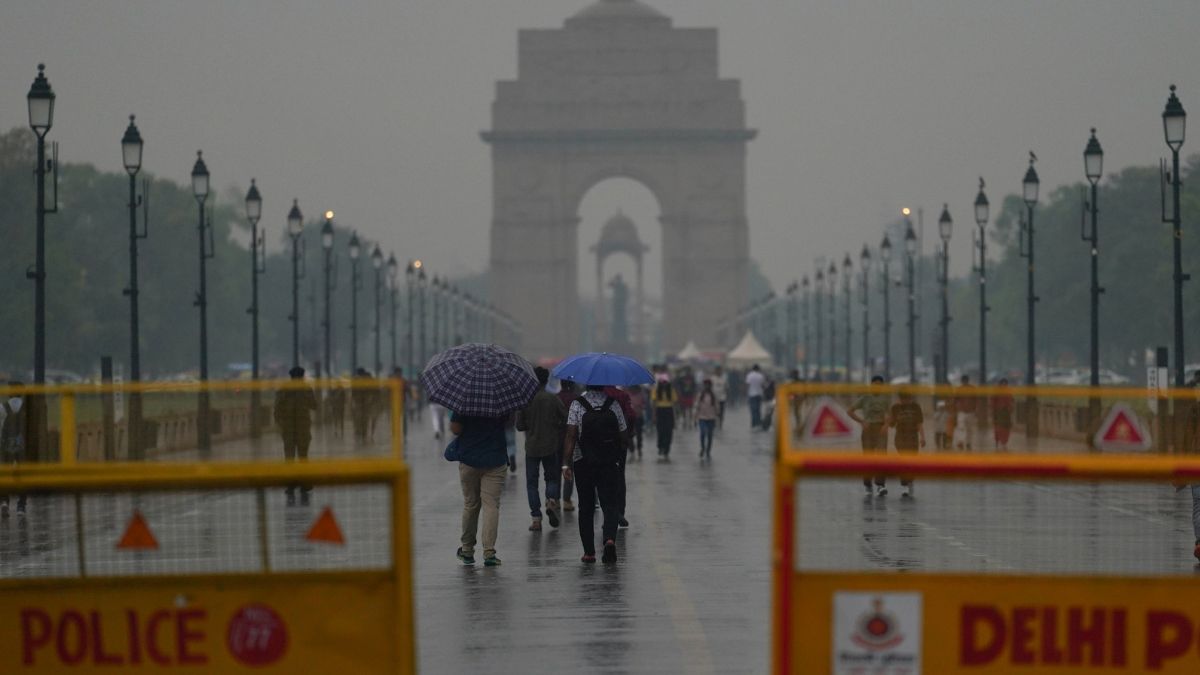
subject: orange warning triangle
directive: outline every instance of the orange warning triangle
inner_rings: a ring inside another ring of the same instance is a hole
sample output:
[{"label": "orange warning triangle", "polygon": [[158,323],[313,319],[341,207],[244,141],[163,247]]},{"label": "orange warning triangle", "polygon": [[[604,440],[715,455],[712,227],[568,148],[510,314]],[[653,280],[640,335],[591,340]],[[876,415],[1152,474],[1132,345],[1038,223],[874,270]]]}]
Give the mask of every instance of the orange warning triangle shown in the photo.
[{"label": "orange warning triangle", "polygon": [[307,541],[344,545],[345,539],[330,506],[326,506],[311,527],[306,536]]},{"label": "orange warning triangle", "polygon": [[826,404],[818,412],[813,424],[811,434],[814,438],[818,438],[832,436],[842,436],[851,433],[850,427]]},{"label": "orange warning triangle", "polygon": [[134,550],[151,550],[158,549],[159,545],[141,512],[135,509],[123,535],[117,544],[117,549]]}]

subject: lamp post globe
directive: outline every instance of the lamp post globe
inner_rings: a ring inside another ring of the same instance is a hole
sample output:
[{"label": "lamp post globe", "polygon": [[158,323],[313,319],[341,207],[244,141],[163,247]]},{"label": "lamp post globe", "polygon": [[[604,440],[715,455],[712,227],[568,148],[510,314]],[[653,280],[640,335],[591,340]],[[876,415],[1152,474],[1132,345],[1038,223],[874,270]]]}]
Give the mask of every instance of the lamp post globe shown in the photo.
[{"label": "lamp post globe", "polygon": [[[327,217],[327,218],[321,229],[321,245],[323,249],[328,250],[332,249],[334,244],[334,230],[331,219]],[[327,214],[332,214],[332,212],[327,212]]]},{"label": "lamp post globe", "polygon": [[197,201],[202,203],[206,200],[210,189],[210,175],[202,156],[202,151],[197,150],[197,157],[192,169],[191,176],[193,193]]},{"label": "lamp post globe", "polygon": [[1176,94],[1176,87],[1173,83],[1169,88],[1170,94],[1162,115],[1165,141],[1172,150],[1177,152],[1184,142],[1186,125],[1186,113]]},{"label": "lamp post globe", "polygon": [[951,216],[948,211],[948,204],[944,204],[944,207],[938,221],[939,235],[943,242],[947,242],[951,239],[953,228],[953,221]]},{"label": "lamp post globe", "polygon": [[129,118],[129,122],[121,142],[123,162],[124,168],[132,177],[140,171],[143,154],[143,140],[135,123],[135,116],[131,114]]},{"label": "lamp post globe", "polygon": [[356,260],[359,258],[361,251],[360,243],[356,233],[353,233],[348,245],[349,255],[352,260]]},{"label": "lamp post globe", "polygon": [[1096,185],[1102,176],[1103,168],[1103,160],[1104,154],[1101,146],[1096,136],[1096,129],[1092,128],[1090,137],[1085,149],[1084,154],[1085,174],[1087,178],[1092,185]]},{"label": "lamp post globe", "polygon": [[44,73],[45,68],[44,64],[38,63],[38,73],[27,95],[27,103],[29,124],[31,128],[39,138],[43,138],[52,126],[56,96]]},{"label": "lamp post globe", "polygon": [[989,219],[990,211],[990,207],[989,202],[984,190],[984,181],[981,176],[979,188],[974,204],[975,221],[980,228],[985,227]]},{"label": "lamp post globe", "polygon": [[1034,166],[1034,159],[1031,155],[1030,163],[1024,176],[1022,181],[1023,195],[1023,200],[1028,208],[1031,208],[1038,203],[1039,198],[1040,180],[1037,172]]},{"label": "lamp post globe", "polygon": [[302,213],[298,207],[298,199],[294,199],[293,204],[287,216],[287,222],[289,234],[294,237],[299,236],[303,230],[303,217]]}]

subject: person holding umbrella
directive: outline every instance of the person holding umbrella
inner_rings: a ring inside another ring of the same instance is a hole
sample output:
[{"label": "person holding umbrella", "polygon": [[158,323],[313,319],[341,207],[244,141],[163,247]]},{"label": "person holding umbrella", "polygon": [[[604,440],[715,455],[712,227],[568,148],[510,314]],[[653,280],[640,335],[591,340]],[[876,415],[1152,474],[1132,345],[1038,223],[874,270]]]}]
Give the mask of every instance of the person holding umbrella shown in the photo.
[{"label": "person holding umbrella", "polygon": [[497,567],[502,563],[496,554],[500,495],[508,462],[505,434],[505,425],[510,415],[529,404],[540,387],[531,365],[519,356],[494,345],[466,344],[445,351],[431,359],[421,376],[421,381],[430,401],[444,406],[451,412],[450,429],[455,438],[446,450],[446,459],[459,462],[459,474],[464,500],[460,546],[456,552],[457,559],[465,565],[473,565],[481,511],[483,516],[482,539],[484,566]]},{"label": "person holding umbrella", "polygon": [[574,479],[579,493],[579,530],[584,552],[581,560],[586,563],[595,563],[594,517],[597,498],[604,515],[602,528],[604,547],[602,561],[609,564],[617,562],[615,537],[622,515],[620,502],[623,474],[621,469],[628,438],[628,423],[620,404],[604,391],[607,386],[628,386],[652,382],[652,376],[643,366],[632,359],[615,355],[590,353],[572,357],[562,362],[552,374],[557,378],[585,384],[587,388],[583,395],[572,401],[567,414],[567,432],[565,437],[563,474],[566,479]]}]

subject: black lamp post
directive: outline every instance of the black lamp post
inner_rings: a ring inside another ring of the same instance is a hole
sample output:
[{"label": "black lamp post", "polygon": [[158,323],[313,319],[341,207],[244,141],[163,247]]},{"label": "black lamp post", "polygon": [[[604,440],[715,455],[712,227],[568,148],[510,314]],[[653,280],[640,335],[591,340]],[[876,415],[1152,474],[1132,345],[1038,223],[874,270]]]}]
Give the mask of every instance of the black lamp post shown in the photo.
[{"label": "black lamp post", "polygon": [[410,378],[416,377],[414,346],[414,286],[417,274],[422,264],[420,260],[410,261],[406,267],[405,273],[406,281],[406,308],[407,312],[406,335],[406,355],[407,371]]},{"label": "black lamp post", "polygon": [[419,303],[418,311],[419,359],[419,366],[422,370],[427,361],[426,339],[427,335],[426,328],[426,296],[428,283],[425,270],[422,265],[417,272],[417,287]]},{"label": "black lamp post", "polygon": [[464,318],[465,308],[463,302],[465,297],[456,284],[451,290],[451,294],[453,301],[454,312],[452,316],[453,341],[452,344],[456,346],[463,344],[463,327],[462,323]]},{"label": "black lamp post", "polygon": [[[38,384],[45,383],[46,354],[45,349],[45,214],[57,212],[57,205],[47,209],[45,202],[47,170],[52,167],[57,175],[57,163],[46,161],[45,138],[52,125],[56,96],[44,74],[44,64],[38,64],[38,73],[27,95],[27,103],[29,123],[37,138],[36,191],[36,250],[35,267],[32,272],[27,271],[26,276],[35,281],[35,300],[34,381]],[[40,433],[44,420],[38,419],[37,424]],[[56,198],[57,188],[54,180]]]},{"label": "black lamp post", "polygon": [[824,366],[822,343],[823,339],[823,328],[822,295],[825,284],[825,277],[823,269],[819,265],[814,277],[815,313],[815,334],[816,380],[821,382]]},{"label": "black lamp post", "polygon": [[830,378],[836,379],[837,375],[837,318],[836,314],[837,276],[837,265],[832,260],[827,271],[826,279],[828,284],[829,318],[829,350]]},{"label": "black lamp post", "polygon": [[[1090,242],[1091,264],[1091,312],[1090,335],[1090,361],[1091,371],[1090,384],[1094,387],[1099,386],[1099,297],[1103,292],[1098,280],[1098,182],[1102,176],[1103,160],[1103,151],[1095,134],[1095,128],[1091,128],[1091,135],[1084,152],[1085,174],[1091,186],[1091,200],[1085,203],[1085,208],[1089,208],[1091,215],[1091,228],[1089,233],[1085,225],[1081,234],[1082,240]],[[1098,400],[1092,398],[1092,424],[1097,423],[1096,417],[1098,413]]]},{"label": "black lamp post", "polygon": [[915,268],[919,244],[910,220],[905,235],[905,243],[907,282],[906,287],[908,298],[908,320],[907,324],[908,334],[908,362],[910,377],[910,383],[914,384],[918,383],[918,374],[916,370],[916,338],[915,331],[917,318],[915,308]]},{"label": "black lamp post", "polygon": [[[134,121],[134,115],[130,115],[130,121],[121,142],[124,167],[129,176],[129,200],[128,204],[130,223],[129,235],[130,255],[130,283],[124,292],[130,299],[130,382],[140,382],[140,341],[138,300],[138,252],[137,241],[149,235],[146,230],[139,232],[137,222],[137,207],[143,204],[143,199],[137,195],[136,177],[141,168],[143,152],[143,140]],[[139,460],[143,458],[141,441],[142,425],[142,404],[140,391],[132,391],[129,395],[127,430],[129,459]],[[143,217],[143,226],[148,226],[148,221]]]},{"label": "black lamp post", "polygon": [[398,367],[397,354],[397,333],[396,324],[397,302],[398,268],[398,262],[393,251],[388,256],[387,265],[389,285],[390,355],[390,364],[393,371]]},{"label": "black lamp post", "polygon": [[359,260],[361,253],[360,242],[355,232],[349,242],[349,254],[351,261],[351,294],[352,298],[351,309],[351,372],[357,374],[359,368],[358,355],[358,321],[357,306],[358,292],[362,286],[362,282],[359,265]]},{"label": "black lamp post", "polygon": [[[1020,255],[1027,259],[1027,356],[1025,384],[1031,387],[1036,384],[1035,309],[1038,299],[1035,288],[1035,264],[1034,245],[1035,239],[1034,212],[1039,196],[1040,181],[1034,166],[1036,157],[1031,150],[1028,168],[1022,180],[1023,200],[1026,206],[1026,218],[1022,224],[1019,249]],[[1028,439],[1036,439],[1039,434],[1039,414],[1036,396],[1029,396],[1026,402],[1026,435]]]},{"label": "black lamp post", "polygon": [[948,204],[944,204],[943,210],[938,220],[939,236],[942,242],[942,248],[940,253],[941,263],[937,279],[940,286],[941,311],[940,330],[941,354],[940,371],[940,384],[949,384],[949,334],[948,329],[950,321],[948,301],[948,276],[949,244],[952,234],[953,222],[948,210]]},{"label": "black lamp post", "polygon": [[883,297],[883,336],[884,376],[885,382],[891,382],[891,366],[890,333],[892,325],[890,318],[890,287],[891,283],[890,272],[890,261],[892,253],[892,247],[889,236],[885,234],[880,246],[880,258],[883,264],[881,289]]},{"label": "black lamp post", "polygon": [[979,384],[986,384],[988,380],[987,357],[987,314],[989,310],[986,299],[986,255],[987,225],[989,217],[989,203],[984,191],[984,181],[982,176],[979,181],[979,189],[974,204],[975,221],[979,229],[976,236],[976,243],[978,250],[978,262],[977,269],[979,281],[980,303],[979,360]]},{"label": "black lamp post", "polygon": [[298,207],[298,200],[294,199],[293,204],[287,216],[288,230],[292,245],[292,311],[288,319],[292,322],[292,367],[299,367],[300,363],[299,348],[299,328],[300,324],[299,309],[299,281],[303,275],[301,264],[302,254],[303,216]]},{"label": "black lamp post", "polygon": [[442,296],[443,309],[442,316],[443,326],[442,330],[443,344],[443,349],[447,349],[453,346],[452,322],[453,314],[453,296],[450,283],[447,278],[443,277],[441,292]]},{"label": "black lamp post", "polygon": [[850,382],[852,343],[852,322],[851,313],[852,298],[851,287],[852,261],[847,251],[842,264],[843,272],[842,276],[844,293],[844,352],[846,367],[846,381]]},{"label": "black lamp post", "polygon": [[432,304],[432,335],[431,339],[432,349],[432,354],[438,354],[441,350],[441,344],[442,338],[440,330],[441,324],[441,282],[438,276],[434,274],[430,288],[430,293]]},{"label": "black lamp post", "polygon": [[212,237],[212,225],[206,222],[205,214],[206,202],[210,186],[210,175],[203,160],[201,151],[197,151],[197,157],[191,173],[193,192],[198,205],[199,279],[199,289],[194,304],[199,308],[200,330],[200,366],[199,378],[202,388],[199,395],[197,428],[198,432],[198,447],[203,452],[210,450],[210,418],[209,393],[207,389],[208,371],[206,261],[215,255]]},{"label": "black lamp post", "polygon": [[1183,302],[1183,283],[1191,277],[1183,273],[1182,264],[1182,244],[1180,195],[1181,187],[1180,164],[1180,150],[1185,138],[1186,113],[1176,94],[1176,86],[1171,84],[1169,97],[1162,115],[1165,140],[1172,153],[1172,171],[1169,179],[1172,186],[1172,208],[1170,221],[1173,229],[1174,295],[1174,345],[1175,359],[1174,386],[1178,388],[1185,386],[1184,315]]},{"label": "black lamp post", "polygon": [[380,247],[376,244],[371,257],[374,274],[374,373],[376,377],[382,377],[383,371],[381,348],[381,334],[382,330],[381,317],[382,296],[383,286],[382,281],[384,260]]},{"label": "black lamp post", "polygon": [[323,270],[324,314],[322,323],[323,339],[324,374],[331,377],[333,373],[332,354],[332,343],[331,298],[335,280],[334,260],[333,256],[334,234],[334,228],[332,224],[334,213],[331,209],[325,212],[325,221],[321,230],[321,245],[324,252]]},{"label": "black lamp post", "polygon": [[868,247],[864,244],[860,256],[860,267],[862,271],[861,282],[861,303],[863,312],[862,325],[862,342],[863,348],[862,355],[863,379],[869,382],[873,369],[870,354],[869,336],[870,332],[869,303],[869,275],[871,264],[871,255]]},{"label": "black lamp post", "polygon": [[794,281],[786,287],[787,303],[787,325],[786,329],[787,339],[787,354],[786,361],[789,371],[797,369],[796,348],[798,327],[797,322],[797,300],[796,295],[799,288],[798,282]]},{"label": "black lamp post", "polygon": [[[256,181],[252,178],[250,187],[245,197],[245,210],[247,219],[251,226],[251,305],[248,310],[251,317],[251,352],[252,380],[258,380],[260,375],[259,342],[259,325],[258,278],[265,270],[265,239],[258,229],[261,216],[262,201],[260,193],[256,186]],[[252,438],[259,438],[261,430],[261,425],[259,417],[261,392],[256,388],[251,390],[250,433]]]},{"label": "black lamp post", "polygon": [[804,375],[805,379],[812,377],[811,366],[810,335],[811,331],[811,312],[810,314],[811,305],[810,282],[807,274],[801,278],[801,287],[803,294],[803,320],[804,360]]}]

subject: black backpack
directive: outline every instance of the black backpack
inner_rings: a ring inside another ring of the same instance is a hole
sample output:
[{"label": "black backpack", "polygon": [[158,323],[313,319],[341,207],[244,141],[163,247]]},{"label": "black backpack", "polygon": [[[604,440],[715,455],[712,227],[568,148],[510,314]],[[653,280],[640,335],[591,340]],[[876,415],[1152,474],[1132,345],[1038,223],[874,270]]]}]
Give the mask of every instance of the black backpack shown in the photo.
[{"label": "black backpack", "polygon": [[611,407],[615,400],[608,396],[600,407],[594,407],[582,396],[576,399],[584,408],[579,439],[579,444],[583,460],[592,465],[614,464],[620,461],[622,450],[619,421]]}]

